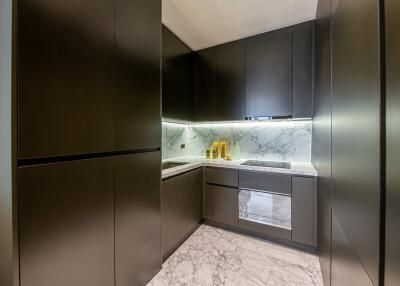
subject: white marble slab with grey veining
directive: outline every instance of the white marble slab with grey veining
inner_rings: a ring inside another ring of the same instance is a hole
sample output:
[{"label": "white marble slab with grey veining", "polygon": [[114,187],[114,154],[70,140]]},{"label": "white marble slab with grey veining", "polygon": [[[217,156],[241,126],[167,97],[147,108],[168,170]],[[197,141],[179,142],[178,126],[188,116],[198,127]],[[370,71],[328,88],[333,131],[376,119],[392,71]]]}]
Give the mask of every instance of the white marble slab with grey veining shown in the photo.
[{"label": "white marble slab with grey veining", "polygon": [[162,177],[163,179],[183,173],[196,168],[203,167],[216,167],[249,171],[254,171],[271,173],[288,174],[292,175],[315,176],[318,174],[312,164],[307,162],[291,162],[291,169],[264,167],[254,166],[240,165],[248,159],[233,160],[229,161],[221,159],[212,160],[208,160],[204,158],[196,156],[183,156],[179,157],[163,160],[163,162],[187,162],[188,164],[183,165],[172,168],[166,169],[162,171]]},{"label": "white marble slab with grey veining", "polygon": [[[224,141],[237,143],[240,148],[240,153],[236,158],[243,158],[274,161],[305,162],[311,162],[311,146],[312,124],[312,120],[305,120],[303,121],[254,122],[219,123],[201,124],[178,124],[163,122],[162,129],[162,159],[168,159],[180,156],[205,156],[205,151],[207,147],[211,145],[213,141]],[[181,144],[185,144],[185,148],[181,148]]]},{"label": "white marble slab with grey veining", "polygon": [[147,286],[181,286],[185,285],[196,286],[220,285],[233,286],[323,286],[318,257],[313,255],[264,240],[227,231],[208,226],[202,225],[182,246],[165,261],[161,270]]}]

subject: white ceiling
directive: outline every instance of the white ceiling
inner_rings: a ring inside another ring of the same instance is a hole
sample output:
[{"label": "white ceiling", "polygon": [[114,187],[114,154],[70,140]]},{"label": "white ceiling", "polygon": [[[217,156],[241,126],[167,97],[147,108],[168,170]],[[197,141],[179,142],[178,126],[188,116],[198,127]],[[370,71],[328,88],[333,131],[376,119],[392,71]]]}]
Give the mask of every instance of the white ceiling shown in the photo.
[{"label": "white ceiling", "polygon": [[162,0],[162,22],[192,49],[197,50],[243,38],[310,20],[315,19],[318,0]]}]

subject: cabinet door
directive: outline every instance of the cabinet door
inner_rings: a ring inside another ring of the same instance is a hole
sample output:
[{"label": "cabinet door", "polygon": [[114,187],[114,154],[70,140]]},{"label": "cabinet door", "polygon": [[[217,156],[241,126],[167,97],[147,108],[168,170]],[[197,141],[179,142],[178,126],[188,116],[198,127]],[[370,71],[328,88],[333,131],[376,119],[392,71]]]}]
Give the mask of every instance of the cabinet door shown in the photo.
[{"label": "cabinet door", "polygon": [[18,179],[20,267],[21,286],[71,286],[114,286],[114,203],[113,180],[113,158],[104,158],[25,167],[18,168]]},{"label": "cabinet door", "polygon": [[150,152],[116,157],[115,160],[115,263],[115,281],[117,286],[126,286],[145,285],[161,268],[161,245],[160,241],[161,233],[160,229],[161,227],[161,203],[160,199],[161,191],[161,172],[160,167],[161,161],[160,152]]},{"label": "cabinet door", "polygon": [[193,78],[193,57],[191,49],[184,44],[178,37],[173,34],[170,30],[163,26],[162,41],[162,96],[162,113],[163,117],[186,120],[192,120],[194,119]]},{"label": "cabinet door", "polygon": [[316,233],[315,220],[314,222],[316,208],[314,199],[315,195],[314,188],[314,178],[300,177],[293,177],[292,180],[292,240],[300,243],[312,246],[316,246],[315,233]]},{"label": "cabinet door", "polygon": [[217,48],[210,48],[196,52],[194,60],[194,85],[195,107],[195,116],[197,121],[211,121],[216,119],[217,110],[216,109],[216,64]]},{"label": "cabinet door", "polygon": [[115,53],[116,75],[114,99],[115,123],[114,128],[115,150],[125,150],[155,148],[161,147],[161,108],[160,104],[161,60],[161,0],[116,0],[115,7]]},{"label": "cabinet door", "polygon": [[203,198],[202,189],[202,179],[203,169],[198,169],[188,173],[163,181],[162,188],[163,192],[162,196],[163,200],[162,207],[162,250],[164,257],[172,250],[194,229],[203,218],[202,207]]},{"label": "cabinet door", "polygon": [[292,116],[292,110],[292,32],[280,32],[278,33],[269,33],[254,37],[248,40],[246,50],[246,117],[269,116]]},{"label": "cabinet door", "polygon": [[114,20],[113,1],[105,0],[73,0],[69,1],[55,0],[27,0],[19,3],[18,44],[18,121],[19,132],[18,149],[19,158],[29,158],[111,151],[113,147],[113,58]]},{"label": "cabinet door", "polygon": [[293,33],[293,117],[298,118],[305,118],[312,117],[313,89],[314,59],[314,25],[310,25],[297,29]]},{"label": "cabinet door", "polygon": [[243,41],[237,41],[235,42],[226,44],[219,46],[217,51],[216,80],[216,119],[221,121],[225,120],[243,120],[245,117],[245,92],[244,88],[245,86],[244,69],[245,65],[244,58],[245,54],[244,43]]},{"label": "cabinet door", "polygon": [[236,226],[238,221],[238,189],[231,188],[207,184],[206,197],[206,215],[207,219],[227,225]]}]

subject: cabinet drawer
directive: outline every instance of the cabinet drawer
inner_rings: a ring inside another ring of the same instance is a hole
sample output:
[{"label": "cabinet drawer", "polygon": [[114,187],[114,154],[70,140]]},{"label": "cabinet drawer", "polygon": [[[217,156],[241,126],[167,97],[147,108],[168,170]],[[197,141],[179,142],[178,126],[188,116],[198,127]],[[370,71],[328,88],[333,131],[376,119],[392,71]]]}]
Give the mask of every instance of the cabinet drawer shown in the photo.
[{"label": "cabinet drawer", "polygon": [[206,178],[208,183],[227,186],[237,187],[238,185],[238,171],[236,170],[232,170],[213,168],[207,168]]},{"label": "cabinet drawer", "polygon": [[266,173],[253,172],[249,172],[241,171],[239,174],[239,187],[244,188],[258,190],[289,195],[291,195],[291,175],[281,175]]}]

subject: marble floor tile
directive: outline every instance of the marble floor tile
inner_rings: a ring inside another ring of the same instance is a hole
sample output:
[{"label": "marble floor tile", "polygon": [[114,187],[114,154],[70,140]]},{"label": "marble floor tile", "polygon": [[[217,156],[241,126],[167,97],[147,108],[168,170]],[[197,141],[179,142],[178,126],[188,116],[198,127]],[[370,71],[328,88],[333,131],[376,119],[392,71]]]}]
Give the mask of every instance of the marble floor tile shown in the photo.
[{"label": "marble floor tile", "polygon": [[176,286],[180,285],[195,286],[217,285],[236,286],[258,286],[262,285],[281,286],[307,286],[312,285],[323,286],[318,257],[274,243],[204,225],[203,225],[163,264],[163,268],[147,286]]}]

